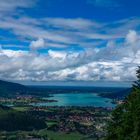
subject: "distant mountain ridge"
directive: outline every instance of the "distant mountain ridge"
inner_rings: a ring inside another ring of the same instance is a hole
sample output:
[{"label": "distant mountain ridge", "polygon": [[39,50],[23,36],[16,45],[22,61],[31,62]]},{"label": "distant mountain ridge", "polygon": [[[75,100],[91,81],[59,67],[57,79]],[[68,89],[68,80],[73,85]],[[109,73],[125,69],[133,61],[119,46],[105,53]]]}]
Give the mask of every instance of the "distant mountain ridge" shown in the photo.
[{"label": "distant mountain ridge", "polygon": [[46,96],[50,94],[57,93],[82,93],[80,92],[87,93],[87,92],[94,93],[98,93],[98,95],[109,98],[116,98],[121,97],[121,98],[125,96],[129,93],[130,89],[131,88],[121,88],[103,87],[75,87],[57,86],[27,86],[20,84],[7,81],[0,80],[0,96],[2,97],[7,96],[24,95],[33,95],[42,96]]}]

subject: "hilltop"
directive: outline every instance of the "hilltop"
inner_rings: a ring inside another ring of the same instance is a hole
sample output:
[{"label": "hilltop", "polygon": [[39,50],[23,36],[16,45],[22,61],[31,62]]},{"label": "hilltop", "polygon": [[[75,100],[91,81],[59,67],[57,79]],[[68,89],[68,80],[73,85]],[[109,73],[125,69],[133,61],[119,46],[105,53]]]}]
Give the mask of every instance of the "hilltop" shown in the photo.
[{"label": "hilltop", "polygon": [[28,89],[26,86],[16,83],[6,81],[0,80],[0,96],[9,96],[13,95],[26,93]]}]

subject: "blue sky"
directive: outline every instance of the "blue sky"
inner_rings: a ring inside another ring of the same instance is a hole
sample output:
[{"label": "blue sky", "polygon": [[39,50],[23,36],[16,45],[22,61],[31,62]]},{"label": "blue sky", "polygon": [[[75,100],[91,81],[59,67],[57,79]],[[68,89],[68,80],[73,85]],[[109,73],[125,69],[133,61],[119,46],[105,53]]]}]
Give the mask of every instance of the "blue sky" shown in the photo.
[{"label": "blue sky", "polygon": [[74,18],[84,18],[96,20],[101,21],[108,21],[119,20],[121,19],[140,15],[140,11],[139,6],[140,2],[137,0],[129,1],[131,0],[42,0],[37,2],[39,3],[34,7],[36,8],[28,9],[28,14],[36,18],[36,17],[40,18],[45,17],[55,17]]},{"label": "blue sky", "polygon": [[135,71],[140,62],[140,7],[139,9],[140,1],[138,0],[129,1],[131,0],[17,0],[19,1],[11,0],[0,0],[0,64],[1,62],[0,71],[0,79],[18,81],[22,83],[28,82],[51,82],[73,82],[73,83],[81,81],[87,82],[108,81],[118,82],[127,81],[131,81],[136,80]]}]

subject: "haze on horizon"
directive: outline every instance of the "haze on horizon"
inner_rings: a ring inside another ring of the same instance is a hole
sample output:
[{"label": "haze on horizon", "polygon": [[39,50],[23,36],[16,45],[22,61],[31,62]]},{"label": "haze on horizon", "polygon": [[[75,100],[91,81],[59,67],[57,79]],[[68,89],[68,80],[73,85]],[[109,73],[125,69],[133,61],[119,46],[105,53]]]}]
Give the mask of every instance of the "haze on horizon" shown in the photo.
[{"label": "haze on horizon", "polygon": [[63,84],[67,85],[68,84],[72,85],[76,83],[85,83],[88,85],[94,83],[103,85],[109,83],[108,81],[112,81],[112,85],[120,83],[120,86],[123,82],[125,86],[129,86],[131,82],[136,79],[135,72],[138,65],[140,65],[140,7],[139,9],[140,1],[138,0],[129,1],[131,0],[19,0],[15,2],[15,0],[0,0],[0,75],[0,79],[4,80],[17,81],[20,83],[33,84],[40,83],[38,84],[58,85]]}]

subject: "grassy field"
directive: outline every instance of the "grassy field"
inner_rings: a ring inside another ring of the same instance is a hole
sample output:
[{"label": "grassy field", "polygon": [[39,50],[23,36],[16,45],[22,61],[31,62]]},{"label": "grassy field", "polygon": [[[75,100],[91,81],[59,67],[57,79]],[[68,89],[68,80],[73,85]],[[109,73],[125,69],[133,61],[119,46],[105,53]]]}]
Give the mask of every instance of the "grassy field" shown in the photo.
[{"label": "grassy field", "polygon": [[13,107],[14,110],[19,111],[26,111],[30,109],[32,107],[24,106],[17,106]]},{"label": "grassy field", "polygon": [[42,130],[39,132],[41,136],[42,135],[47,134],[48,137],[53,140],[79,140],[84,136],[78,133],[74,133],[66,134],[68,133],[55,132],[46,130]]},{"label": "grassy field", "polygon": [[58,122],[56,121],[46,121],[47,126],[49,127],[53,125],[58,124]]},{"label": "grassy field", "polygon": [[[45,135],[47,139],[48,138],[52,140],[98,140],[98,139],[93,137],[87,136],[82,135],[78,133],[71,133],[69,134],[58,132],[49,131],[44,129],[45,130],[40,130],[40,132],[36,131],[29,131],[31,132],[24,131],[8,132],[0,132],[0,140],[17,140],[15,139],[25,140],[27,138],[31,138],[31,135],[36,135],[45,137]],[[99,139],[102,140],[104,139]]]},{"label": "grassy field", "polygon": [[77,133],[66,134],[58,132],[56,133],[57,132],[48,131],[47,133],[48,137],[54,140],[80,140],[82,137],[83,136]]}]

